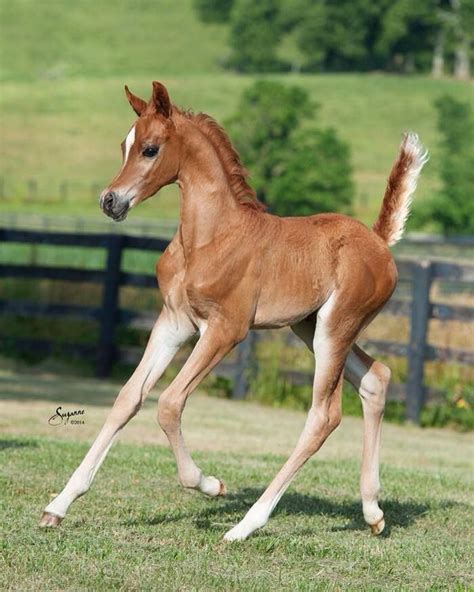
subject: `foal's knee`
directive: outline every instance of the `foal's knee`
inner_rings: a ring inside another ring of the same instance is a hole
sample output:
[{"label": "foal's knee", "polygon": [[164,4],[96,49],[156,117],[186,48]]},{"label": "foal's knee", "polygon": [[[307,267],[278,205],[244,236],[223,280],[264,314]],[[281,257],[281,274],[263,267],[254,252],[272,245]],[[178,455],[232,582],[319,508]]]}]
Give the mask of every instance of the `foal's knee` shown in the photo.
[{"label": "foal's knee", "polygon": [[180,411],[176,401],[169,397],[164,391],[161,395],[158,401],[158,408],[157,419],[159,424],[165,433],[169,433],[174,429],[175,429],[179,422],[179,417]]},{"label": "foal's knee", "polygon": [[375,361],[371,367],[369,372],[364,376],[361,382],[360,391],[361,396],[365,402],[376,411],[381,412],[385,409],[386,395],[391,377],[391,371],[385,364]]}]

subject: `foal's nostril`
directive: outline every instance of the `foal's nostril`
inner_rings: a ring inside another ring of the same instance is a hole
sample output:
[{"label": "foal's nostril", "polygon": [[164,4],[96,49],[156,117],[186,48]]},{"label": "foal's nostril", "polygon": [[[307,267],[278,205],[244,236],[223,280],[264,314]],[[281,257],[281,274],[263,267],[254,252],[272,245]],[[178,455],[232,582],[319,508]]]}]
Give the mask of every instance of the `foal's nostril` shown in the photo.
[{"label": "foal's nostril", "polygon": [[110,192],[104,197],[103,204],[103,208],[108,211],[112,210],[114,204],[115,198],[116,197],[114,192]]}]

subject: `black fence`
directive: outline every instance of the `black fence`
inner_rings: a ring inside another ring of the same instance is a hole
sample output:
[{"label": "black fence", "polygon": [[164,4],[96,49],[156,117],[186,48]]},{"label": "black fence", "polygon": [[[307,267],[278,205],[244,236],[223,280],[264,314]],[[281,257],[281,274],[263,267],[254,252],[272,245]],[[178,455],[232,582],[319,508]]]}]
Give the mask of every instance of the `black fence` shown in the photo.
[{"label": "black fence", "polygon": [[[57,233],[0,228],[0,244],[4,242],[42,245],[71,246],[106,249],[106,266],[102,269],[83,269],[52,266],[0,264],[0,277],[60,280],[71,282],[90,282],[102,285],[102,299],[100,307],[91,307],[12,300],[0,300],[0,313],[29,317],[70,317],[97,321],[100,328],[98,343],[90,345],[71,343],[61,344],[61,349],[95,358],[98,376],[105,377],[110,373],[114,360],[130,359],[129,352],[117,346],[116,329],[119,324],[132,325],[142,320],[145,326],[150,324],[150,317],[139,311],[119,308],[120,289],[124,286],[155,287],[157,283],[154,275],[122,271],[122,256],[125,249],[136,249],[160,253],[166,248],[169,240],[111,234]],[[474,266],[449,263],[441,261],[418,261],[399,259],[397,263],[401,282],[409,287],[408,297],[395,294],[381,313],[410,318],[410,337],[408,343],[385,341],[367,341],[362,345],[379,353],[408,358],[408,383],[392,385],[389,396],[398,400],[406,400],[407,419],[418,421],[422,406],[431,396],[439,396],[441,392],[426,388],[424,381],[425,361],[440,359],[447,363],[470,364],[474,363],[474,351],[436,347],[426,342],[430,319],[470,322],[474,321],[474,308],[435,303],[430,300],[431,285],[436,280],[469,288],[474,287]],[[233,379],[233,398],[245,398],[252,372],[259,371],[255,361],[254,349],[259,332],[250,332],[249,337],[238,346],[234,360],[228,359],[219,364],[216,373]],[[54,351],[55,342],[36,339],[22,339],[0,334],[1,339],[13,339],[17,349]],[[309,373],[282,370],[286,379],[296,383],[311,382]],[[296,338],[289,336],[289,340],[296,343]]]}]

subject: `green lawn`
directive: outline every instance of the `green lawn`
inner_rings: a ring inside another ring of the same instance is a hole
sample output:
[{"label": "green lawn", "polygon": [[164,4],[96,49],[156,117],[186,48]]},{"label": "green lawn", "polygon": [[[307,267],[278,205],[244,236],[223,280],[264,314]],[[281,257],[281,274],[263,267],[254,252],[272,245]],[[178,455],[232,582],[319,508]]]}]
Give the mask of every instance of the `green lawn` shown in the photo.
[{"label": "green lawn", "polygon": [[[238,521],[283,463],[304,421],[303,413],[211,398],[197,394],[189,403],[183,429],[202,469],[225,479],[229,493],[226,498],[212,500],[178,487],[173,459],[155,422],[157,392],[124,432],[101,469],[90,492],[75,504],[58,531],[40,531],[36,525],[43,506],[60,488],[80,460],[104,418],[118,384],[2,370],[0,374],[1,482],[0,501],[3,512],[0,573],[0,589],[244,590],[462,590],[474,585],[471,542],[472,508],[472,438],[449,430],[426,430],[385,425],[382,452],[382,503],[388,525],[385,536],[373,538],[362,519],[357,489],[362,430],[360,419],[346,418],[315,459],[310,460],[293,483],[267,527],[243,543],[228,545],[220,541],[225,531]],[[68,408],[79,406],[86,410],[84,426],[49,427],[46,421],[60,403]]]}]

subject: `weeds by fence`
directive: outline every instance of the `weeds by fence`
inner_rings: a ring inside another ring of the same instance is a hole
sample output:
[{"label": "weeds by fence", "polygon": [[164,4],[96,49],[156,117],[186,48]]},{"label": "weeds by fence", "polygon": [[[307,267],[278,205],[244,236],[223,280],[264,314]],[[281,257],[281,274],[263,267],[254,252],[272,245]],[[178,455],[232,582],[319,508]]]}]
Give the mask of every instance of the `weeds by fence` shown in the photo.
[{"label": "weeds by fence", "polygon": [[[77,343],[61,344],[61,349],[95,358],[98,376],[108,375],[115,360],[131,360],[134,356],[116,344],[116,331],[118,324],[150,326],[150,317],[139,311],[119,308],[119,292],[123,286],[156,287],[155,275],[125,272],[122,268],[122,255],[125,249],[135,249],[162,253],[169,241],[164,239],[111,234],[56,233],[0,228],[0,242],[105,249],[107,256],[104,269],[79,269],[52,266],[0,264],[0,277],[63,280],[70,282],[89,282],[102,285],[102,299],[100,307],[91,307],[44,303],[6,299],[0,301],[0,313],[28,317],[70,317],[96,321],[100,327],[98,343],[86,345]],[[474,351],[435,347],[426,341],[430,319],[457,320],[468,322],[474,321],[474,307],[454,306],[430,302],[431,283],[438,280],[472,286],[474,282],[474,266],[434,261],[418,261],[399,259],[397,263],[401,278],[411,284],[411,296],[407,299],[395,294],[381,313],[410,317],[410,343],[386,341],[369,341],[364,344],[380,353],[408,358],[408,379],[406,384],[392,385],[389,396],[400,400],[405,398],[408,419],[418,421],[421,408],[428,398],[440,394],[424,385],[425,361],[436,359],[463,364],[474,363]],[[237,349],[234,359],[224,360],[215,371],[219,374],[233,379],[233,398],[244,398],[250,381],[249,362],[255,359],[254,350],[258,332],[250,332],[249,336]],[[54,351],[54,342],[32,338],[20,339],[7,335],[0,335],[3,340],[11,340],[18,349]],[[307,372],[285,371],[289,380],[298,382],[311,380]],[[255,362],[251,367],[251,372],[259,372]]]}]

